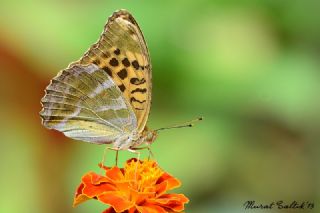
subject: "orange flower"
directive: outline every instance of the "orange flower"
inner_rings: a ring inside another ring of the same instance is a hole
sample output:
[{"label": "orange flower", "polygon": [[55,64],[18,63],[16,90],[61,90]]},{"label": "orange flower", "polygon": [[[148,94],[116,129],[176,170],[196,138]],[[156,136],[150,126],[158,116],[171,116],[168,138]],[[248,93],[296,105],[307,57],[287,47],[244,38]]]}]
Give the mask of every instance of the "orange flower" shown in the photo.
[{"label": "orange flower", "polygon": [[121,212],[134,213],[138,212],[143,213],[155,213],[180,212],[184,210],[184,204],[189,202],[188,198],[181,194],[168,194],[165,192],[181,185],[180,181],[159,168],[156,162],[150,160],[138,161],[134,158],[127,161],[124,168],[113,167],[111,168],[99,165],[99,166],[105,170],[105,176],[99,175],[93,172],[89,172],[82,177],[82,181],[76,192],[73,205],[75,206],[89,199],[96,199],[103,203],[110,205],[110,208],[106,209],[103,213],[117,213]]}]

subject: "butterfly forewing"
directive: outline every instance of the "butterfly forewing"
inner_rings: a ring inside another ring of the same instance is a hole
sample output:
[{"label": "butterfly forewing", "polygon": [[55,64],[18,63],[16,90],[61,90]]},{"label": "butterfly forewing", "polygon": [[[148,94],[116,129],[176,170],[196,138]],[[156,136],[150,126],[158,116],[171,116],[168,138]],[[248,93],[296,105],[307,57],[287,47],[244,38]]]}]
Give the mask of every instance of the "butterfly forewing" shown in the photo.
[{"label": "butterfly forewing", "polygon": [[62,132],[67,136],[79,140],[95,143],[112,143],[118,149],[126,149],[141,144],[144,135],[146,130],[145,126],[150,109],[151,101],[151,67],[148,50],[141,31],[138,25],[130,13],[124,10],[120,10],[112,15],[105,26],[104,30],[97,43],[93,44],[80,60],[70,64],[67,69],[61,71],[50,83],[46,90],[46,94],[41,100],[43,108],[40,113],[43,120],[43,125],[51,129],[55,129]]},{"label": "butterfly forewing", "polygon": [[84,55],[79,61],[75,62],[70,65],[77,64],[86,65],[91,64],[95,64],[107,73],[113,80],[120,90],[127,103],[129,103],[136,116],[137,122],[137,128],[138,132],[143,131],[149,114],[151,102],[151,65],[148,50],[141,31],[138,25],[130,13],[124,10],[120,10],[112,15],[105,26],[104,30],[97,43],[94,44]]},{"label": "butterfly forewing", "polygon": [[62,71],[53,79],[46,89],[46,94],[41,100],[43,108],[40,114],[43,120],[43,124],[48,128],[59,130],[69,137],[79,140],[95,143],[111,143],[121,135],[132,131],[137,128],[137,124],[136,117],[117,86],[106,72],[95,65],[93,64],[87,66],[81,65],[74,65]]}]

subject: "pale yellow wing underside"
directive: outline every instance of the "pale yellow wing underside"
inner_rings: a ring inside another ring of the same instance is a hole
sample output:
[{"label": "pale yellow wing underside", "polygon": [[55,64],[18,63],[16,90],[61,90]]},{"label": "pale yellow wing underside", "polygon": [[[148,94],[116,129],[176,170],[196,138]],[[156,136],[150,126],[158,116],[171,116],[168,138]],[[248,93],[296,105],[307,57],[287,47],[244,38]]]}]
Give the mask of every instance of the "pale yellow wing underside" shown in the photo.
[{"label": "pale yellow wing underside", "polygon": [[40,114],[42,118],[43,125],[50,129],[55,129],[61,131],[67,136],[74,139],[99,144],[112,143],[118,139],[133,132],[137,127],[136,117],[128,104],[123,97],[121,92],[117,86],[106,72],[95,65],[93,64],[87,66],[79,65],[75,65],[59,72],[57,76],[53,78],[45,90],[46,94],[41,100],[42,108]]}]

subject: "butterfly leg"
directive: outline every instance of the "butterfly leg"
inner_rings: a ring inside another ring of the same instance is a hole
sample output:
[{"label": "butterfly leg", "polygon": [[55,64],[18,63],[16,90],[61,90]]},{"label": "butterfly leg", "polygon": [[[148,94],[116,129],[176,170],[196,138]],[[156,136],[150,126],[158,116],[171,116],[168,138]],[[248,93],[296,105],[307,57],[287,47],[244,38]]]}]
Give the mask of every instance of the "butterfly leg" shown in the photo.
[{"label": "butterfly leg", "polygon": [[115,165],[117,166],[118,164],[118,157],[119,149],[110,147],[106,147],[104,150],[103,157],[102,156],[101,166],[103,167],[105,162],[105,158],[107,150],[112,150],[116,151]]},{"label": "butterfly leg", "polygon": [[147,146],[148,152],[149,150],[148,160],[150,160],[150,155],[154,160],[155,158],[153,152],[151,151],[151,147],[149,146]]},{"label": "butterfly leg", "polygon": [[118,164],[118,158],[119,148],[116,148],[108,147],[108,149],[116,151],[115,165],[117,166]]},{"label": "butterfly leg", "polygon": [[119,149],[116,149],[116,157],[115,162],[116,160],[115,164],[117,167],[118,163],[118,155]]},{"label": "butterfly leg", "polygon": [[101,166],[103,167],[104,166],[106,151],[110,148],[106,146],[106,148],[104,150],[101,162]]},{"label": "butterfly leg", "polygon": [[131,153],[137,154],[137,162],[135,170],[135,178],[137,181],[137,171],[140,159],[140,152],[134,149],[129,148],[128,151],[133,152]]},{"label": "butterfly leg", "polygon": [[150,145],[143,147],[141,147],[129,148],[132,150],[139,150],[148,149],[149,153],[148,158],[149,161],[150,159],[150,155],[154,160],[155,158],[153,152],[152,153],[151,148]]},{"label": "butterfly leg", "polygon": [[129,148],[128,151],[133,152],[131,153],[137,154],[137,159],[139,162],[140,158],[140,152],[137,151],[137,149]]},{"label": "butterfly leg", "polygon": [[104,164],[105,162],[105,158],[107,150],[111,149],[109,148],[111,147],[106,146],[103,153],[102,159],[100,164],[101,166],[100,172],[102,176]]}]

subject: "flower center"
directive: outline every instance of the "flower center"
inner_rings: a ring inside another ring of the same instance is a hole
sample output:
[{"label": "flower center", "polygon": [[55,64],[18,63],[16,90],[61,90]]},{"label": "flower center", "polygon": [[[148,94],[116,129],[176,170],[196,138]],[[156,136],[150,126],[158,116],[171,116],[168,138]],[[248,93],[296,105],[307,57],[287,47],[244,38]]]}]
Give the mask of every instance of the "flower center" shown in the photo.
[{"label": "flower center", "polygon": [[140,192],[151,192],[154,187],[155,186],[157,181],[161,176],[163,172],[157,165],[157,163],[151,160],[138,161],[136,160],[131,160],[131,162],[128,162],[125,167],[125,180],[129,181],[132,188]]}]

